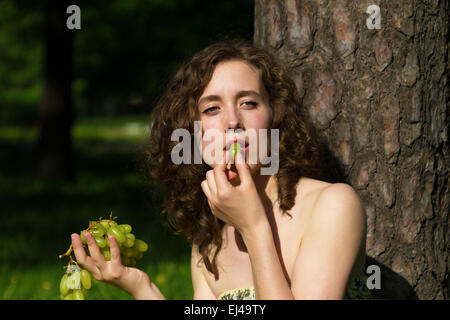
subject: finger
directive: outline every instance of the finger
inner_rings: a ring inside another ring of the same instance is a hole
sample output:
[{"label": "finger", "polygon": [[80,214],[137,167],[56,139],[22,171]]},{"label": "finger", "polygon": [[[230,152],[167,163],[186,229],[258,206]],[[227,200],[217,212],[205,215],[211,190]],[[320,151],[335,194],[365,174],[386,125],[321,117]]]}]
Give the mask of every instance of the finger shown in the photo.
[{"label": "finger", "polygon": [[217,193],[217,190],[214,175],[214,170],[209,170],[206,174],[206,178],[209,188],[211,197],[210,198],[214,197]]},{"label": "finger", "polygon": [[231,166],[233,162],[232,160],[233,160],[229,152],[228,151],[225,155],[225,160],[226,158],[225,162],[227,165],[226,164],[226,169],[229,170],[231,169]]},{"label": "finger", "polygon": [[253,178],[252,178],[250,169],[246,162],[245,161],[244,154],[246,153],[240,152],[239,152],[236,157],[236,162],[235,166],[237,170],[237,172],[241,181],[241,185],[245,185],[253,182]]},{"label": "finger", "polygon": [[98,272],[98,268],[97,268],[92,260],[87,256],[85,251],[83,247],[81,239],[79,235],[75,233],[71,235],[72,243],[72,245],[76,260],[80,264],[90,272],[93,274],[97,272]]},{"label": "finger", "polygon": [[226,151],[224,154],[223,159],[224,157],[224,163],[227,170],[230,170],[232,162],[231,155],[229,151]]},{"label": "finger", "polygon": [[222,193],[226,191],[230,188],[232,188],[232,185],[228,180],[226,172],[227,169],[224,164],[223,166],[219,166],[215,168],[214,169],[214,178],[217,189],[217,192]]},{"label": "finger", "polygon": [[224,153],[223,151],[222,157],[222,161],[217,165],[220,167],[227,167],[228,162],[230,162],[230,158],[229,151],[225,151]]},{"label": "finger", "polygon": [[204,193],[208,199],[208,202],[211,197],[211,193],[209,189],[209,184],[208,186],[207,180],[203,180],[201,184],[201,187]]},{"label": "finger", "polygon": [[108,238],[110,247],[111,261],[114,265],[122,265],[119,245],[117,241],[114,236],[110,235]]},{"label": "finger", "polygon": [[93,236],[88,232],[84,232],[84,236],[88,245],[89,251],[92,259],[96,266],[100,269],[102,269],[106,262],[106,261],[101,253],[99,248]]},{"label": "finger", "polygon": [[211,211],[214,216],[216,216],[214,209],[213,211],[213,206],[209,199],[208,198],[208,203],[210,207]]}]

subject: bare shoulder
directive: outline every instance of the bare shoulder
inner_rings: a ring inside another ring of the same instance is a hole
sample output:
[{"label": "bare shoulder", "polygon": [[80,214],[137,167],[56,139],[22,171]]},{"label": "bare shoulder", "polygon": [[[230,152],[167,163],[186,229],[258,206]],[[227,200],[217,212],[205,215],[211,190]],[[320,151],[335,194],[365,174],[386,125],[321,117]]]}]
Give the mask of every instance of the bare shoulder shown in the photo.
[{"label": "bare shoulder", "polygon": [[356,191],[350,185],[343,183],[329,183],[324,181],[308,178],[302,178],[297,185],[297,198],[300,204],[299,210],[301,211],[304,234],[314,225],[330,225],[330,221],[346,221],[350,224],[363,226],[365,223],[365,216],[360,199]]},{"label": "bare shoulder", "polygon": [[343,224],[348,225],[348,227],[360,229],[365,227],[365,214],[359,197],[357,193],[350,185],[343,183],[335,183],[322,187],[317,193],[312,208],[311,213],[312,215],[311,222],[317,225]]},{"label": "bare shoulder", "polygon": [[362,211],[360,198],[355,190],[350,185],[343,183],[333,183],[335,184],[330,184],[325,187],[321,189],[317,196],[315,203],[315,207],[321,209],[336,209],[344,207],[348,209],[356,209],[351,211]]},{"label": "bare shoulder", "polygon": [[336,183],[318,186],[309,196],[312,202],[308,209],[308,220],[302,237],[302,241],[296,257],[292,279],[293,292],[298,297],[341,297],[346,288],[346,284],[350,275],[360,274],[363,270],[364,265],[365,221],[360,200],[355,190],[349,185],[341,183]]}]

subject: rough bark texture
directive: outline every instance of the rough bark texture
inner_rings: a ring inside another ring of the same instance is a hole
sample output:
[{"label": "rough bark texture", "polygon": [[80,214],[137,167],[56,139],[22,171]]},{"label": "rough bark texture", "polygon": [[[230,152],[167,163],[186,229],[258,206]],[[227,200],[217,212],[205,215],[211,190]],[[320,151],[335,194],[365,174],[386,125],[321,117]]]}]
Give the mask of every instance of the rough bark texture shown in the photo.
[{"label": "rough bark texture", "polygon": [[[316,126],[322,134],[341,177],[335,180],[350,184],[359,194],[367,213],[367,265],[376,264],[381,267],[382,289],[373,291],[377,298],[392,299],[449,299],[449,267],[449,152],[447,120],[448,114],[448,13],[450,9],[447,1],[431,0],[426,1],[408,0],[397,1],[365,0],[358,1],[342,0],[255,0],[255,44],[269,49],[288,64],[303,99],[304,107],[308,109]],[[367,7],[374,4],[381,8],[381,29],[367,29]]]}]

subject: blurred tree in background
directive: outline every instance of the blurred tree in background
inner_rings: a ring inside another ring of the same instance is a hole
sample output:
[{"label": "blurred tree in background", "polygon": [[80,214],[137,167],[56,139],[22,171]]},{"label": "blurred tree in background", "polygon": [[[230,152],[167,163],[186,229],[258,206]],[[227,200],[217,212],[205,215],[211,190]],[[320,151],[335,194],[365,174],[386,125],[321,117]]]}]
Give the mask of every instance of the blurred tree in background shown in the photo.
[{"label": "blurred tree in background", "polygon": [[37,116],[37,108],[40,98],[43,85],[41,77],[43,50],[43,5],[35,1],[20,1],[0,0],[0,120],[1,124],[19,123],[24,124],[34,123]]},{"label": "blurred tree in background", "polygon": [[[0,106],[0,124],[15,124],[38,126],[40,132],[37,144],[37,175],[47,180],[72,180],[75,176],[71,135],[72,125],[77,117],[97,115],[149,114],[154,102],[175,70],[185,58],[202,48],[225,37],[239,37],[251,40],[253,36],[253,1],[226,1],[214,2],[203,0],[114,0],[80,1],[76,2],[51,0],[45,1],[25,1],[0,0]],[[81,8],[81,30],[67,30],[66,19],[71,15],[65,12],[68,6],[75,3]]]},{"label": "blurred tree in background", "polygon": [[[130,113],[149,113],[152,104],[169,78],[184,59],[203,47],[226,36],[236,36],[251,40],[253,36],[253,26],[254,4],[252,0],[238,1],[174,0],[98,0],[94,1],[71,1],[81,8],[81,30],[71,30],[74,37],[73,56],[73,104],[78,115],[116,115]],[[45,49],[44,26],[45,1],[20,0],[22,1],[0,0],[0,97],[0,123],[8,123],[33,124],[37,118],[37,108],[43,92],[44,59]]]},{"label": "blurred tree in background", "polygon": [[75,179],[75,172],[73,156],[72,136],[71,132],[74,121],[71,92],[73,73],[72,61],[73,51],[73,33],[66,25],[66,12],[71,0],[46,0],[44,8],[44,36],[45,46],[43,61],[43,77],[44,87],[38,113],[39,136],[37,143],[38,158],[37,163],[37,175],[42,179],[52,181],[71,180]]}]

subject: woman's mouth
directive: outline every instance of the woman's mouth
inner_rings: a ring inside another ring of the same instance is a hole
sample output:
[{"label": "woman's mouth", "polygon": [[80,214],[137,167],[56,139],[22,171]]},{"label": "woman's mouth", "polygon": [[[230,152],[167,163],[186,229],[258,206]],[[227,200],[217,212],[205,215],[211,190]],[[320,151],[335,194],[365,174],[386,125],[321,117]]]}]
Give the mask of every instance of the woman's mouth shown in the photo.
[{"label": "woman's mouth", "polygon": [[[248,152],[248,142],[245,141],[241,139],[232,139],[234,140],[229,140],[226,144],[226,146],[222,149],[225,151],[231,151],[232,149],[237,150],[235,149],[242,150],[246,153]],[[234,143],[238,144],[240,146],[235,145],[233,146]]]}]

